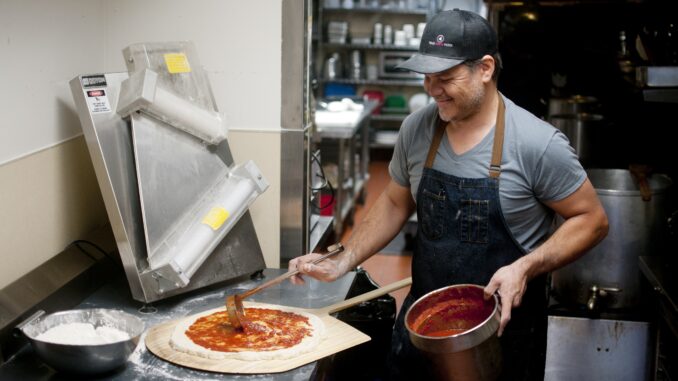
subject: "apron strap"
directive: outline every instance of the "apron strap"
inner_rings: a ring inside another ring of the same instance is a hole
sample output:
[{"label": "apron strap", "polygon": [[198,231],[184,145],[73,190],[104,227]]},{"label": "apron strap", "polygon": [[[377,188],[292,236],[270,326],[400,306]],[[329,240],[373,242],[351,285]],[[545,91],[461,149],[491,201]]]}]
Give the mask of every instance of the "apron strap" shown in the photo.
[{"label": "apron strap", "polygon": [[430,145],[425,164],[425,168],[432,168],[435,157],[442,138],[445,134],[446,127],[447,123],[438,117],[438,121],[436,129]]},{"label": "apron strap", "polygon": [[497,116],[493,146],[492,155],[489,172],[491,178],[498,178],[501,172],[501,163],[503,148],[505,124],[505,107],[503,97],[498,92],[498,105]]},{"label": "apron strap", "polygon": [[[505,124],[505,107],[503,97],[498,93],[499,99],[496,122],[492,154],[489,172],[490,177],[494,178],[498,178],[501,172],[501,163],[503,148]],[[441,119],[439,117],[436,129],[430,145],[425,164],[425,168],[432,168],[439,145],[445,133],[447,123]]]}]

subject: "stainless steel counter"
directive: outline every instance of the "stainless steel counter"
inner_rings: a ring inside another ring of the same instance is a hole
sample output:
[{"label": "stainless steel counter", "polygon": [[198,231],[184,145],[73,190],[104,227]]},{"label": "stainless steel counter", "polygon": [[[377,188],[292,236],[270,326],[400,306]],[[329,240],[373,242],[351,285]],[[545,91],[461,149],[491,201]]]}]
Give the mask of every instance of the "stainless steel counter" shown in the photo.
[{"label": "stainless steel counter", "polygon": [[643,283],[647,286],[646,299],[648,310],[654,315],[653,322],[656,328],[656,351],[655,356],[656,380],[678,380],[678,281],[675,274],[678,269],[678,260],[675,256],[675,248],[663,256],[640,256],[639,261],[640,270],[647,282]]},{"label": "stainless steel counter", "polygon": [[[356,103],[363,105],[363,108],[354,120],[350,121],[343,121],[343,118],[340,122],[324,123],[316,120],[316,133],[322,138],[346,139],[350,139],[356,135],[361,128],[365,127],[365,122],[369,120],[369,118],[374,110],[379,104],[377,101],[371,100],[366,101],[359,101]],[[344,113],[341,112],[334,112],[338,116]]]},{"label": "stainless steel counter", "polygon": [[[222,306],[227,295],[240,292],[254,287],[264,280],[247,280],[228,287],[210,288],[202,289],[186,295],[182,295],[146,306],[132,299],[126,280],[121,278],[102,287],[81,303],[77,308],[114,308],[126,311],[140,317],[145,323],[147,333],[149,328],[158,324]],[[252,375],[221,374],[190,369],[167,362],[155,356],[146,349],[144,342],[145,334],[124,368],[98,377],[88,377],[87,380],[121,380],[196,381],[217,379],[222,380],[307,380],[312,378],[318,367],[318,361],[283,373]],[[295,286],[286,281],[252,296],[248,300],[306,308],[318,308],[344,300],[356,275],[352,272],[333,283],[324,283],[309,279],[304,286]],[[74,375],[56,373],[36,356],[31,347],[27,345],[0,367],[0,380],[74,380]],[[264,276],[268,279],[285,272],[279,269],[265,269]],[[141,313],[142,307],[152,307],[154,313]]]},{"label": "stainless steel counter", "polygon": [[[678,316],[678,281],[675,274],[678,269],[678,261],[670,256],[643,256],[639,257],[639,265],[641,271],[662,303],[662,315],[666,317]],[[678,322],[673,319],[668,319],[675,333],[678,337]]]}]

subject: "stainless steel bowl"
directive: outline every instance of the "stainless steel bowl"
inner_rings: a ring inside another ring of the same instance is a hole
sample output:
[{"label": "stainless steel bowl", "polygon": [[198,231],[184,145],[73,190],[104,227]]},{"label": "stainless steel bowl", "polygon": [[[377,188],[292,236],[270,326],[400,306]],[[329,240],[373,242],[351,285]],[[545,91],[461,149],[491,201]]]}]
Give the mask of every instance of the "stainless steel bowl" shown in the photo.
[{"label": "stainless steel bowl", "polygon": [[[483,300],[483,287],[477,285],[463,284],[445,287],[428,293],[415,302],[408,311],[405,318],[406,326],[413,344],[420,349],[435,353],[449,353],[462,351],[478,345],[495,334],[499,326],[499,316],[498,299],[496,295],[488,301]],[[427,334],[423,327],[426,323],[436,326],[428,329],[443,330],[453,328],[460,329],[464,331],[452,335],[438,336]]]},{"label": "stainless steel bowl", "polygon": [[[144,323],[140,318],[120,310],[106,309],[82,309],[59,312],[43,317],[45,311],[39,311],[17,327],[23,332],[30,342],[34,350],[41,359],[56,370],[72,373],[85,374],[95,374],[110,371],[124,365],[136,347],[144,330]],[[129,339],[111,343],[95,345],[79,345],[59,344],[36,339],[39,335],[56,326],[70,323],[91,323],[94,327],[107,326],[120,330],[129,334]]]},{"label": "stainless steel bowl", "polygon": [[483,286],[469,284],[463,284],[445,287],[431,292],[421,297],[410,307],[405,316],[405,325],[408,330],[410,339],[415,347],[422,351],[431,360],[437,380],[467,381],[465,380],[486,381],[496,380],[502,370],[501,350],[496,333],[500,323],[499,302],[496,295],[486,301],[483,295]]}]

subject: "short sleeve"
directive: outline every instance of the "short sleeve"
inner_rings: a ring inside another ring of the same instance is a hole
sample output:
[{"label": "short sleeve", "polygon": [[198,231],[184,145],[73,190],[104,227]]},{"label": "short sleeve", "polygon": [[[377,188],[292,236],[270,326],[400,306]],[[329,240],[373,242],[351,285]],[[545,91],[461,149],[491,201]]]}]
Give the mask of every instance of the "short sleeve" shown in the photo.
[{"label": "short sleeve", "polygon": [[579,189],[587,177],[586,173],[580,163],[574,150],[570,145],[568,140],[562,132],[556,130],[541,158],[537,163],[534,174],[535,185],[534,188],[535,196],[542,201],[558,201],[566,198]]},{"label": "short sleeve", "polygon": [[409,187],[410,185],[409,173],[407,163],[407,144],[405,143],[406,139],[406,128],[401,128],[396,141],[392,158],[389,165],[389,173],[392,179],[401,186]]}]

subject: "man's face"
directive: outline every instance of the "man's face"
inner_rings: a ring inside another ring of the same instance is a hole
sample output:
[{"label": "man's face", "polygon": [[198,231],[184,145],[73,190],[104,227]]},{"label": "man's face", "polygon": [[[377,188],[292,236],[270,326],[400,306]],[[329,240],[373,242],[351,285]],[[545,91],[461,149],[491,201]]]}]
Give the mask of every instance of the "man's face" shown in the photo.
[{"label": "man's face", "polygon": [[441,119],[445,121],[462,121],[469,118],[479,111],[483,100],[485,96],[485,90],[483,78],[483,71],[480,67],[472,68],[464,64],[461,64],[446,71],[433,74],[426,74],[424,82],[424,87],[430,96],[436,101]]}]

